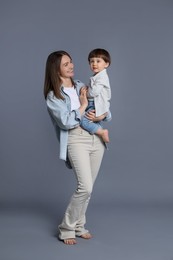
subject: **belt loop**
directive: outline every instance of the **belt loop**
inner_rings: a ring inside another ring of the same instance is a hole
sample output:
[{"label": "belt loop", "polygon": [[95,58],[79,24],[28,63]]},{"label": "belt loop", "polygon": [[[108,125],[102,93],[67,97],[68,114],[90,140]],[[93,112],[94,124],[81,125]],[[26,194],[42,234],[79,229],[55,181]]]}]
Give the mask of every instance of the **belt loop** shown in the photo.
[{"label": "belt loop", "polygon": [[95,140],[95,134],[92,134],[92,146],[94,146]]}]

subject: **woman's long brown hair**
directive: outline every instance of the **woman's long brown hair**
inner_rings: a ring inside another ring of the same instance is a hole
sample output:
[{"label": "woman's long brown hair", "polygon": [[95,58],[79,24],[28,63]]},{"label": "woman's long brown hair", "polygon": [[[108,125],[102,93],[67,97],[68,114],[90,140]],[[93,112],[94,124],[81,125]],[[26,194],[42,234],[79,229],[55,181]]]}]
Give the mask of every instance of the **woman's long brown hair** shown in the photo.
[{"label": "woman's long brown hair", "polygon": [[[45,71],[44,90],[44,95],[45,99],[46,99],[49,92],[52,91],[53,91],[55,96],[59,99],[64,99],[64,98],[61,93],[60,89],[61,87],[62,81],[60,77],[60,66],[62,58],[62,56],[67,55],[71,60],[71,56],[65,51],[62,50],[58,51],[57,51],[50,54],[47,59]],[[73,84],[73,79],[72,82]]]}]

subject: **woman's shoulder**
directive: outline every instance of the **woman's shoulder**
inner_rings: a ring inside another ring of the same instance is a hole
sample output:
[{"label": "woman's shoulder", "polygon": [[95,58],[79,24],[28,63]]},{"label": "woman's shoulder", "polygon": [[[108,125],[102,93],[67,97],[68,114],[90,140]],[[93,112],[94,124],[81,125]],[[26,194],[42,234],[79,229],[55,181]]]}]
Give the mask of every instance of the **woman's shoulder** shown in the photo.
[{"label": "woman's shoulder", "polygon": [[58,99],[55,95],[53,91],[49,91],[48,96],[47,94],[46,102],[48,103],[49,102],[53,102],[57,103],[62,102],[62,99]]},{"label": "woman's shoulder", "polygon": [[49,91],[47,95],[46,101],[48,101],[46,102],[52,101],[56,99],[57,99],[53,91]]},{"label": "woman's shoulder", "polygon": [[49,91],[47,95],[47,98],[53,98],[54,96],[54,95],[53,91]]}]

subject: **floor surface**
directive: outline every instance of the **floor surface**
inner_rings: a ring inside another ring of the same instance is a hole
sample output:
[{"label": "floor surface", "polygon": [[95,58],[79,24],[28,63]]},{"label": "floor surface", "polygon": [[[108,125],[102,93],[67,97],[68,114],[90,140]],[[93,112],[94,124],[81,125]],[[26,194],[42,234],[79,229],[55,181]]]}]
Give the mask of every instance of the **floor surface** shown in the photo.
[{"label": "floor surface", "polygon": [[173,207],[169,206],[135,205],[126,205],[104,206],[92,205],[88,210],[88,221],[87,226],[93,234],[92,240],[77,239],[77,244],[73,246],[68,246],[59,241],[56,236],[56,229],[61,217],[57,214],[53,214],[45,210],[27,209],[18,208],[14,209],[3,209],[0,213],[0,260],[68,260],[79,259],[86,260],[90,259],[109,260],[173,260]]}]

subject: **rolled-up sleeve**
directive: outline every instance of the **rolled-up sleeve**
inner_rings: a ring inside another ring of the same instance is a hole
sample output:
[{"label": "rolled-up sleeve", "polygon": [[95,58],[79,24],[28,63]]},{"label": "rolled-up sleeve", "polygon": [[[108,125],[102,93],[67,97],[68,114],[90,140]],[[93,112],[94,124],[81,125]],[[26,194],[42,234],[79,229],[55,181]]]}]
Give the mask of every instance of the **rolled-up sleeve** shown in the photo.
[{"label": "rolled-up sleeve", "polygon": [[111,121],[112,117],[110,110],[107,112],[107,116],[102,120],[107,122]]}]

